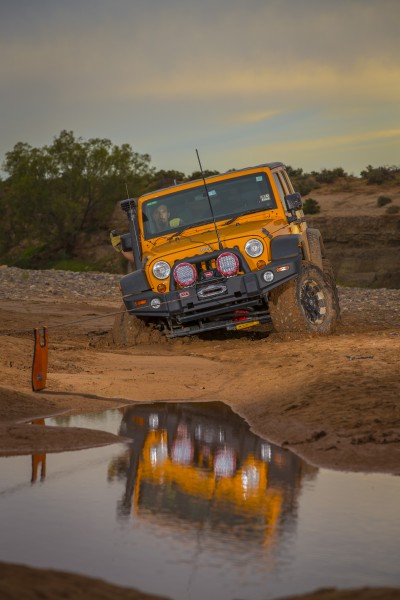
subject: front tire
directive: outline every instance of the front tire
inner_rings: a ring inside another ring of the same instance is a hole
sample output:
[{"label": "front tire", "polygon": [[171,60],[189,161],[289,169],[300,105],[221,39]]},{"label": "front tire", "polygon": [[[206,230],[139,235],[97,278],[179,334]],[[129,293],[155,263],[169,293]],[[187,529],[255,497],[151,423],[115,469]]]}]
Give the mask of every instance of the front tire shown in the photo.
[{"label": "front tire", "polygon": [[276,288],[270,293],[268,302],[270,315],[276,332],[299,332],[326,335],[333,333],[339,318],[339,307],[334,291],[328,279],[317,266],[304,262],[299,276]]}]

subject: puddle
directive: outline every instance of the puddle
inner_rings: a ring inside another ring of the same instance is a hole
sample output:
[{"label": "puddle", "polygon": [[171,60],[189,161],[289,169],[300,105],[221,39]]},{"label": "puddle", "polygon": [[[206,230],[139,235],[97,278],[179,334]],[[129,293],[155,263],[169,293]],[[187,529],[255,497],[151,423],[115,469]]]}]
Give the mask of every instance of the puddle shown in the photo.
[{"label": "puddle", "polygon": [[252,433],[246,423],[222,403],[155,403],[138,405],[103,413],[46,419],[46,425],[67,425],[100,429],[128,436],[130,443],[81,451],[0,459],[0,499],[1,531],[0,560],[81,573],[179,600],[205,598],[263,600],[312,590],[321,587],[399,586],[400,523],[399,514],[400,478],[383,475],[346,474],[312,467],[290,452],[268,443]]}]

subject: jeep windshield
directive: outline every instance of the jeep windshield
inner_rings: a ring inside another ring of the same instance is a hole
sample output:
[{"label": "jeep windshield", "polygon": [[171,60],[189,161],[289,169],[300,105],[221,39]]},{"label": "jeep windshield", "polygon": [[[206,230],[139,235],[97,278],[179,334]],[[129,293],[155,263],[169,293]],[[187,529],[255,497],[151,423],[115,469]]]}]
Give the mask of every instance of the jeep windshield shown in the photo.
[{"label": "jeep windshield", "polygon": [[188,189],[177,191],[144,201],[142,205],[142,215],[144,234],[145,239],[155,238],[198,225],[206,224],[212,221],[211,205],[214,216],[217,221],[239,218],[243,214],[273,209],[277,207],[276,202],[268,179],[264,171],[230,178],[215,182],[207,183],[208,197],[203,183]]}]

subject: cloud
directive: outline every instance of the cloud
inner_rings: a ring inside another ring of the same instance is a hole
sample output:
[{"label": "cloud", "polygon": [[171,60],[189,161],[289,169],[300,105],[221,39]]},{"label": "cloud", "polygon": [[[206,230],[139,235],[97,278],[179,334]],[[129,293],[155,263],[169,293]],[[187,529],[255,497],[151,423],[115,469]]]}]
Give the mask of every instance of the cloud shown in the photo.
[{"label": "cloud", "polygon": [[[8,149],[20,138],[34,145],[47,142],[63,128],[71,129],[82,136],[107,136],[117,143],[131,140],[139,150],[169,161],[171,142],[184,156],[186,148],[199,140],[221,152],[234,143],[259,151],[262,138],[283,146],[293,142],[292,151],[311,140],[307,152],[337,137],[345,144],[353,144],[346,136],[357,136],[368,132],[393,130],[400,117],[400,40],[398,34],[400,7],[398,0],[350,0],[339,2],[323,0],[248,0],[204,0],[200,3],[189,0],[87,0],[41,0],[40,4],[23,0],[7,4],[0,26],[0,75],[2,87],[0,152]],[[393,137],[381,137],[390,144]]]},{"label": "cloud", "polygon": [[[339,166],[358,172],[369,163],[377,166],[387,164],[396,164],[396,156],[392,153],[400,143],[400,127],[386,130],[372,130],[364,132],[334,135],[319,136],[281,141],[277,139],[256,145],[252,144],[242,147],[239,152],[233,152],[230,158],[233,164],[239,164],[241,156],[246,155],[255,164],[268,160],[282,160],[288,164],[302,167],[309,170]],[[388,161],[388,148],[394,158]],[[373,148],[375,153],[370,154]]]},{"label": "cloud", "polygon": [[236,114],[230,117],[226,122],[230,124],[234,123],[235,125],[240,124],[253,124],[263,122],[273,118],[281,114],[283,110],[277,109],[272,110],[252,112],[248,112],[240,114]]}]

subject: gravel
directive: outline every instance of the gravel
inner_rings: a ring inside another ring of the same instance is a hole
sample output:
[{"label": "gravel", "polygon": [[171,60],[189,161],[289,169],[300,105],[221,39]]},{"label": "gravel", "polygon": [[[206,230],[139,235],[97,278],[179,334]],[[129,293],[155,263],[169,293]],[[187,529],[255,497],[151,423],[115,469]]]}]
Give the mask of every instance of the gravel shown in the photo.
[{"label": "gravel", "polygon": [[29,270],[0,266],[0,299],[19,299],[23,298],[29,300],[50,298],[57,297],[61,299],[94,298],[120,301],[119,281],[122,275],[115,274],[91,272],[78,272],[55,270]]},{"label": "gravel", "polygon": [[[99,299],[120,302],[121,298],[119,287],[121,275],[95,272],[78,272],[55,270],[26,270],[13,267],[0,266],[0,299],[14,300],[23,298],[27,300],[57,298],[61,300],[75,299]],[[378,289],[338,287],[342,315],[353,314],[361,311],[365,312],[366,321],[377,324],[382,321],[384,315],[385,321],[392,320],[393,325],[398,324],[400,315],[400,290],[382,288]]]}]

